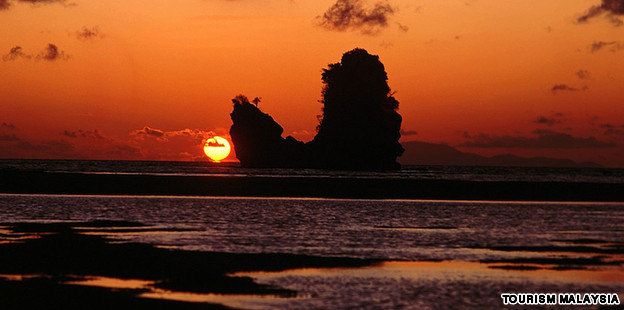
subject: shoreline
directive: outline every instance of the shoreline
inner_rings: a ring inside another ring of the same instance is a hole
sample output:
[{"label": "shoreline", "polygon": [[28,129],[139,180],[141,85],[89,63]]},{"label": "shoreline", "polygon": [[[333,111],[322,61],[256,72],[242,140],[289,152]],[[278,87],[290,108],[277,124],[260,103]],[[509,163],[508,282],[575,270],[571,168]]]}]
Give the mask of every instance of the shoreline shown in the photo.
[{"label": "shoreline", "polygon": [[[302,268],[355,268],[376,265],[377,260],[342,257],[328,257],[275,253],[235,253],[165,249],[153,244],[130,242],[120,242],[112,236],[101,236],[89,234],[103,228],[138,228],[148,233],[152,227],[139,222],[104,220],[97,220],[88,222],[41,223],[15,222],[0,223],[5,231],[0,237],[0,289],[11,294],[2,298],[2,305],[10,309],[29,309],[46,308],[51,304],[64,309],[110,309],[114,308],[155,309],[231,309],[218,302],[179,300],[175,296],[207,297],[211,294],[231,296],[266,296],[278,298],[291,298],[297,296],[297,291],[276,286],[259,283],[250,277],[229,275],[238,272],[262,271],[273,272]],[[93,279],[102,283],[89,285]],[[34,293],[39,298],[30,298]]]},{"label": "shoreline", "polygon": [[243,176],[220,177],[216,176],[194,176],[66,173],[31,171],[0,171],[0,193],[11,194],[74,194],[97,195],[181,196],[272,197],[371,199],[400,199],[494,201],[549,201],[572,202],[624,202],[624,184],[618,183],[561,182],[495,181],[481,181],[380,178],[358,178],[354,177],[334,178],[322,178]]},{"label": "shoreline", "polygon": [[[0,249],[5,254],[0,257],[0,289],[8,296],[3,296],[2,305],[8,309],[37,309],[50,307],[68,309],[107,309],[120,308],[143,309],[221,309],[246,308],[255,302],[245,303],[245,298],[267,299],[266,309],[275,304],[271,300],[291,301],[283,308],[298,308],[297,300],[311,299],[306,308],[318,308],[319,303],[335,305],[331,295],[318,287],[308,290],[307,286],[321,278],[323,287],[329,283],[332,291],[344,285],[343,280],[374,279],[378,285],[386,280],[399,281],[414,288],[429,287],[434,283],[450,285],[460,290],[466,284],[462,281],[454,282],[448,274],[460,274],[469,278],[477,274],[487,274],[493,287],[485,288],[488,298],[470,308],[497,305],[500,287],[509,287],[513,291],[531,287],[554,293],[568,292],[568,286],[539,286],[539,282],[556,280],[572,283],[593,292],[612,293],[620,288],[624,274],[619,259],[624,251],[620,242],[606,249],[595,244],[612,244],[608,241],[590,240],[595,245],[588,245],[586,239],[566,240],[575,245],[561,246],[545,246],[484,247],[479,249],[491,251],[528,252],[545,254],[539,257],[526,257],[518,254],[511,257],[475,260],[398,260],[385,258],[369,259],[338,256],[322,256],[279,253],[234,253],[161,248],[156,244],[121,241],[109,229],[126,229],[146,233],[164,230],[144,223],[121,220],[94,220],[90,221],[70,221],[55,223],[1,222]],[[435,293],[419,297],[432,305],[440,304]],[[496,281],[521,276],[523,285],[513,281],[502,283]],[[347,303],[335,308],[354,308]],[[110,233],[102,235],[92,234],[103,230]],[[279,280],[290,277],[298,281]]]}]

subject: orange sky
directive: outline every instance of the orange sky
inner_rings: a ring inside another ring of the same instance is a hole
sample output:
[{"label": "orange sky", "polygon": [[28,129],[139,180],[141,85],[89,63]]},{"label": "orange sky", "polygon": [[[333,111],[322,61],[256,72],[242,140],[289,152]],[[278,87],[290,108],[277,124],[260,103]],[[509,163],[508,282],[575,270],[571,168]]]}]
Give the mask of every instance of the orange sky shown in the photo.
[{"label": "orange sky", "polygon": [[[470,0],[457,1],[369,0],[199,0],[49,1],[0,0],[0,112],[0,158],[65,158],[181,160],[205,159],[201,141],[215,134],[227,136],[230,124],[231,98],[241,93],[251,97],[262,96],[260,107],[283,126],[286,134],[308,142],[313,137],[321,107],[321,69],[340,60],[342,53],[359,46],[381,57],[400,105],[399,113],[403,116],[404,141],[416,140],[448,144],[462,150],[487,155],[510,153],[526,156],[545,156],[597,162],[611,167],[624,167],[624,30],[616,21],[624,18],[624,11],[607,11],[578,22],[588,9],[608,0],[528,0],[524,1]],[[336,4],[353,4],[374,21],[324,25],[322,15]],[[57,47],[58,53],[52,56],[49,43]],[[374,5],[387,10],[373,12]]]}]

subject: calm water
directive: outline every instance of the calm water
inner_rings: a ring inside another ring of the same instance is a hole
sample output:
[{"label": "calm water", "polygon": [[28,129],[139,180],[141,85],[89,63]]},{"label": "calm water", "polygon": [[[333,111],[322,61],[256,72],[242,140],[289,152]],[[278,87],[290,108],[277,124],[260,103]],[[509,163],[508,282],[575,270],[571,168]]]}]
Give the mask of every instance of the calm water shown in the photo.
[{"label": "calm water", "polygon": [[0,199],[0,222],[31,221],[87,221],[101,219],[134,221],[165,228],[182,228],[189,231],[175,232],[119,235],[133,240],[189,249],[243,253],[273,252],[331,256],[344,256],[390,260],[480,260],[501,254],[473,250],[477,248],[500,246],[532,246],[561,245],[562,240],[593,239],[611,242],[622,242],[624,238],[624,204],[572,204],[480,202],[296,199],[141,197],[2,195]]},{"label": "calm water", "polygon": [[[240,308],[331,309],[360,308],[367,309],[390,309],[503,308],[499,294],[506,292],[597,292],[624,293],[624,203],[557,203],[360,200],[265,198],[86,196],[22,195],[0,194],[0,222],[39,222],[109,220],[135,221],[163,229],[147,232],[139,227],[135,231],[95,228],[87,229],[122,240],[142,242],[173,248],[240,253],[287,253],[379,259],[385,263],[372,267],[348,269],[308,269],[269,273],[246,273],[258,281],[298,291],[298,298],[285,298],[159,293],[151,297],[216,302]],[[235,164],[212,164],[204,162],[153,162],[54,160],[0,160],[0,170],[23,170],[115,174],[153,174],[235,176],[334,178],[386,178],[501,181],[505,180],[566,182],[624,183],[624,169],[529,168],[412,166],[391,172],[357,172],[304,169],[244,169]],[[93,279],[94,283],[115,283],[119,287],[136,285],[113,279]]]},{"label": "calm water", "polygon": [[[501,292],[605,292],[624,293],[624,274],[622,248],[624,237],[624,204],[472,202],[366,200],[213,198],[167,197],[10,195],[0,195],[0,222],[33,221],[87,221],[101,219],[135,221],[164,228],[181,228],[185,231],[127,232],[100,231],[116,238],[185,249],[246,253],[272,252],[332,256],[342,256],[381,259],[389,262],[378,266],[358,269],[298,270],[275,273],[248,273],[260,282],[297,290],[300,295],[296,299],[208,297],[204,300],[219,300],[230,305],[246,308],[455,308],[460,306],[475,308],[500,308],[502,304],[499,296]],[[538,266],[539,270],[507,270],[488,268],[495,265],[481,262],[519,258],[533,259],[544,258],[562,259],[559,268],[536,261],[525,265]],[[583,265],[573,268],[564,260],[599,256],[602,261],[621,261],[614,264]],[[581,252],[571,247],[580,245],[598,250]],[[514,246],[515,251],[499,250],[503,246]]]},{"label": "calm water", "polygon": [[250,169],[242,168],[236,163],[183,162],[137,161],[66,160],[22,160],[0,159],[0,169],[34,170],[55,172],[112,173],[121,174],[162,174],[185,175],[215,175],[224,177],[233,176],[293,177],[332,178],[340,177],[373,178],[426,179],[496,181],[538,181],[563,182],[624,183],[624,169],[590,168],[541,168],[519,167],[473,167],[451,166],[404,166],[402,170],[386,172],[370,172],[332,171],[312,169]]}]

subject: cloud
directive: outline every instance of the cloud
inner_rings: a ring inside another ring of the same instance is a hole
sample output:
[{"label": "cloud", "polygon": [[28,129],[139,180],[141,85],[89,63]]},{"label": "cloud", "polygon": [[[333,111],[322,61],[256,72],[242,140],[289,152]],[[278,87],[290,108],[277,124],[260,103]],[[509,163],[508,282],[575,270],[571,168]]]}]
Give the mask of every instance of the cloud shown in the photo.
[{"label": "cloud", "polygon": [[[215,132],[197,129],[186,129],[171,131],[166,131],[146,126],[141,129],[136,130],[124,136],[107,136],[97,129],[89,129],[64,130],[58,133],[58,139],[38,140],[15,135],[16,126],[10,123],[0,123],[0,158],[35,158],[68,159],[76,158],[87,159],[142,160],[207,160],[203,150],[205,139],[208,135],[213,136]],[[223,132],[222,136],[228,138],[226,129],[217,128],[218,132]]]},{"label": "cloud", "polygon": [[56,45],[50,43],[45,49],[44,51],[37,55],[37,59],[48,61],[64,60],[68,60],[70,58],[62,51],[60,51]]},{"label": "cloud", "polygon": [[192,138],[199,141],[207,139],[216,135],[215,132],[211,131],[207,131],[198,129],[181,129],[183,130],[171,131],[165,132],[165,136],[168,138],[177,137],[187,137]]},{"label": "cloud", "polygon": [[[17,130],[16,126],[7,122],[0,122],[0,158],[39,158],[62,159],[80,158],[85,159],[150,160],[207,160],[203,150],[206,139],[215,136],[215,132],[198,129],[186,129],[167,131],[146,126],[123,136],[106,136],[98,129],[88,129],[64,130],[58,133],[58,139],[37,140],[15,134]],[[216,128],[222,137],[229,139],[226,128]]]},{"label": "cloud", "polygon": [[363,0],[338,0],[321,16],[316,16],[320,26],[328,30],[335,31],[358,30],[363,34],[370,35],[374,35],[380,32],[384,28],[388,26],[388,20],[390,16],[394,14],[395,10],[388,2],[377,2],[371,6],[366,6]]},{"label": "cloud", "polygon": [[380,47],[385,48],[390,48],[394,46],[394,43],[390,42],[382,41],[379,45]]},{"label": "cloud", "polygon": [[624,15],[624,0],[601,0],[601,4],[592,6],[581,16],[577,18],[576,23],[587,23],[589,20],[597,17],[603,15],[616,27],[621,26],[624,22],[617,17]]},{"label": "cloud", "polygon": [[573,92],[580,91],[584,91],[588,89],[587,85],[582,88],[577,88],[569,86],[566,84],[555,84],[551,89],[552,92],[556,94],[559,91],[569,91]]},{"label": "cloud", "polygon": [[401,136],[405,136],[416,135],[418,134],[418,132],[413,130],[406,130],[408,131],[401,129],[400,132]]},{"label": "cloud", "polygon": [[575,73],[578,78],[582,80],[585,80],[590,79],[591,76],[589,71],[585,70],[580,70]]},{"label": "cloud", "polygon": [[617,146],[614,142],[600,141],[593,137],[583,138],[585,137],[575,137],[569,134],[546,130],[535,130],[531,136],[493,135],[482,133],[475,136],[469,136],[467,141],[459,145],[465,147],[488,148],[514,148],[551,149],[567,149],[590,148],[608,148]]},{"label": "cloud", "polygon": [[[49,43],[46,48],[35,57],[38,60],[52,61],[61,60],[67,60],[71,58],[62,51],[54,44]],[[21,46],[16,46],[10,49],[8,54],[2,56],[2,61],[13,61],[21,58],[29,60],[33,58],[33,56],[24,52]]]},{"label": "cloud", "polygon": [[9,130],[15,130],[15,125],[14,125],[10,123],[2,122],[2,124],[0,124],[0,131]]},{"label": "cloud", "polygon": [[[73,6],[77,4],[73,3],[69,3],[69,5],[66,0],[14,0],[13,2],[31,3],[34,6],[49,4],[57,3],[61,4],[65,6]],[[0,0],[0,10],[7,10],[11,7],[11,3],[10,0]]]},{"label": "cloud", "polygon": [[57,154],[64,154],[74,149],[74,147],[72,144],[65,141],[49,140],[51,141],[44,141],[40,143],[31,143],[27,141],[22,140],[18,145],[19,149],[37,151],[42,153],[49,152]]},{"label": "cloud", "polygon": [[537,118],[533,121],[535,123],[549,126],[553,126],[556,124],[561,124],[563,121],[561,119],[556,118],[563,115],[559,113],[549,117],[545,116],[541,116]]},{"label": "cloud", "polygon": [[67,1],[63,0],[18,0],[16,1],[22,2],[34,4],[45,4],[60,3],[64,3]]},{"label": "cloud", "polygon": [[614,136],[623,136],[624,138],[624,125],[618,126],[610,124],[602,124],[598,127],[605,129],[604,135]]},{"label": "cloud", "polygon": [[86,41],[98,38],[102,38],[104,37],[100,32],[98,26],[90,28],[84,27],[81,30],[76,32],[75,34],[77,38],[78,39],[82,41]]},{"label": "cloud", "polygon": [[407,32],[409,31],[409,27],[400,23],[397,23],[397,24],[399,28],[399,30],[401,30],[403,32]]},{"label": "cloud", "polygon": [[95,135],[90,137],[86,134],[87,138],[94,138],[98,140],[76,139],[81,137],[80,131],[74,132],[76,138],[71,137],[73,132],[68,131],[66,136],[64,133],[66,139],[38,141],[11,136],[0,135],[0,158],[31,158],[54,159],[97,159],[126,160],[138,160],[145,159],[145,155],[140,148],[132,145],[132,141],[127,142],[105,138],[99,138]]},{"label": "cloud", "polygon": [[0,143],[3,151],[0,157],[7,158],[68,158],[74,150],[74,146],[70,143],[66,141],[53,140],[38,142],[31,142],[22,139],[13,134],[8,135],[0,134]]},{"label": "cloud", "polygon": [[16,46],[12,48],[11,48],[8,54],[2,56],[2,60],[5,61],[13,61],[19,59],[19,58],[30,59],[32,58],[32,56],[25,54],[21,46]]},{"label": "cloud", "polygon": [[624,43],[619,41],[613,41],[609,42],[601,41],[596,41],[589,45],[587,50],[591,53],[595,53],[601,50],[606,49],[611,52],[616,52],[620,50],[624,49]]},{"label": "cloud", "polygon": [[82,138],[101,139],[105,139],[105,137],[101,135],[98,129],[90,130],[83,130],[81,129],[77,131],[72,131],[64,130],[62,134],[63,136],[71,138]]},{"label": "cloud", "polygon": [[136,130],[131,133],[131,135],[142,137],[148,136],[155,137],[160,139],[164,137],[164,131],[146,126],[142,129]]},{"label": "cloud", "polygon": [[173,131],[166,131],[145,126],[144,128],[131,132],[131,135],[140,137],[141,138],[149,137],[153,137],[161,141],[167,141],[170,139],[177,137],[184,137],[193,139],[196,143],[200,143],[203,140],[207,139],[216,135],[214,131],[208,131],[197,129],[185,129]]},{"label": "cloud", "polygon": [[106,155],[111,158],[118,159],[122,158],[133,159],[140,159],[144,158],[144,155],[139,148],[135,147],[125,144],[117,144],[106,150]]},{"label": "cloud", "polygon": [[15,135],[14,130],[15,132],[15,127],[13,124],[9,123],[2,122],[0,125],[0,141],[16,141],[21,140]]},{"label": "cloud", "polygon": [[16,141],[21,140],[14,134],[4,134],[0,133],[0,141]]},{"label": "cloud", "polygon": [[[187,128],[178,130],[167,131],[146,126],[141,129],[133,131],[130,135],[134,137],[130,142],[142,151],[144,158],[159,160],[205,160],[206,157],[203,151],[204,145],[207,139],[215,136],[216,132],[199,129],[191,129]],[[220,130],[218,127],[216,130],[223,133],[219,135],[228,140],[227,129]]]},{"label": "cloud", "polygon": [[80,153],[73,144],[65,140],[54,140],[34,141],[30,139],[21,137],[15,134],[17,127],[10,123],[3,122],[0,126],[0,148],[3,150],[0,153],[0,158],[80,158]]}]

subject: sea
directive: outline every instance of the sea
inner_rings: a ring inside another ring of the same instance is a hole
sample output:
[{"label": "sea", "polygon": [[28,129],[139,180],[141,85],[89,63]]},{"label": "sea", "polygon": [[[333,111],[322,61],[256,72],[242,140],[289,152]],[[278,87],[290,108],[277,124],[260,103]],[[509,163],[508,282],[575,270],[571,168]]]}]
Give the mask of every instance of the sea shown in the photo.
[{"label": "sea", "polygon": [[[356,268],[310,268],[271,272],[247,272],[235,274],[252,277],[256,282],[298,291],[295,297],[161,293],[158,297],[196,302],[213,302],[244,309],[518,309],[528,306],[504,304],[500,294],[593,293],[617,294],[624,305],[624,202],[563,202],[337,199],[278,197],[230,197],[59,195],[0,193],[0,222],[49,222],[108,220],[133,221],[164,229],[152,231],[102,228],[97,232],[122,242],[137,242],[175,249],[237,253],[285,253],[318,256],[374,259],[381,262],[372,266]],[[624,183],[624,170],[600,168],[541,168],[410,166],[391,172],[359,172],[304,169],[246,169],[236,163],[58,160],[0,160],[0,170],[31,170],[63,173],[175,175],[188,176],[208,175],[226,178],[235,176],[292,177],[312,178],[325,177],[388,178],[460,180]],[[598,309],[605,305],[584,304],[573,309]],[[549,308],[570,307],[550,304]]]}]

